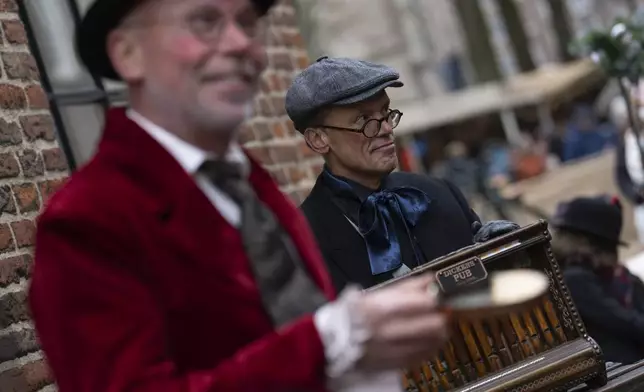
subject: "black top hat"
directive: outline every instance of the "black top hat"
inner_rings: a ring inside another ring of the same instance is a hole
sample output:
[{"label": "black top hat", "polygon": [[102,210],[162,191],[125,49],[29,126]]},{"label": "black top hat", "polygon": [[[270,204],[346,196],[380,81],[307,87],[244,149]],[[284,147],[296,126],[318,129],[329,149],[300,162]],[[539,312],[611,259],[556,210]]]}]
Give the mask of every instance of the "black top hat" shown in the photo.
[{"label": "black top hat", "polygon": [[598,239],[621,245],[626,245],[628,244],[620,240],[622,225],[622,207],[618,198],[609,196],[601,196],[599,197],[581,197],[559,204],[552,223],[557,228],[572,230],[584,234],[588,234]]},{"label": "black top hat", "polygon": [[[121,79],[113,67],[106,50],[106,40],[109,33],[136,7],[145,1],[152,0],[96,0],[87,12],[76,30],[76,45],[81,60],[91,72],[101,77],[116,80]],[[265,15],[276,0],[252,0],[261,15]]]}]

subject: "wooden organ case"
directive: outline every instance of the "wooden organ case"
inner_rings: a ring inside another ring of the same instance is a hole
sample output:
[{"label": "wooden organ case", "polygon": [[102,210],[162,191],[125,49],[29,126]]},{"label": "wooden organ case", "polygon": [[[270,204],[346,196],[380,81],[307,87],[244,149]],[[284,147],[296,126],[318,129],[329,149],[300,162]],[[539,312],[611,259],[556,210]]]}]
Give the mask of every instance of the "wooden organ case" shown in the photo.
[{"label": "wooden organ case", "polygon": [[[487,272],[518,268],[538,269],[546,273],[550,281],[549,294],[533,308],[499,317],[481,317],[467,321],[454,319],[451,339],[435,358],[430,358],[419,366],[404,370],[405,389],[410,392],[430,392],[447,391],[470,392],[495,391],[523,392],[538,391],[565,391],[584,383],[592,387],[599,387],[607,384],[607,375],[601,349],[587,333],[564,283],[561,272],[550,247],[551,238],[545,221],[540,221],[514,232],[488,242],[462,249],[417,268],[407,275],[384,283],[369,289],[373,290],[417,274],[434,273],[439,282],[459,272],[466,285],[487,278]],[[444,290],[459,290],[457,286],[446,281],[440,286]]]}]

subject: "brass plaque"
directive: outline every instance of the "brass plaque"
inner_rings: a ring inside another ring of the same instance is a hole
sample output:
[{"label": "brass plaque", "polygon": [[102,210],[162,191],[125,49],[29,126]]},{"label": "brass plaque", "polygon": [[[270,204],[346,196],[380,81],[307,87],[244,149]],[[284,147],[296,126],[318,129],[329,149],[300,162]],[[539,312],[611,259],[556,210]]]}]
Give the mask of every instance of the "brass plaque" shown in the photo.
[{"label": "brass plaque", "polygon": [[442,269],[436,272],[436,279],[442,291],[446,293],[450,293],[459,288],[465,285],[470,285],[487,279],[488,273],[483,264],[482,260],[478,257],[472,258]]}]

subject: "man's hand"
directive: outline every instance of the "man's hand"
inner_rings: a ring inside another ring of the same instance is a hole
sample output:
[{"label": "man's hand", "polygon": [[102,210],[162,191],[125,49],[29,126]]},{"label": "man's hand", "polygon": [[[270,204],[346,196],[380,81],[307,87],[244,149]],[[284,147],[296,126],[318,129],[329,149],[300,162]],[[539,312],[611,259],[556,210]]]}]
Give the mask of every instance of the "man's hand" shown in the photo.
[{"label": "man's hand", "polygon": [[513,222],[502,220],[495,220],[482,224],[479,222],[474,222],[472,225],[472,231],[474,235],[473,239],[475,243],[482,243],[509,233],[516,230],[520,229],[519,225]]},{"label": "man's hand", "polygon": [[364,357],[358,363],[358,369],[366,371],[393,370],[416,364],[435,355],[448,339],[447,317],[437,310],[437,297],[427,289],[433,280],[431,276],[411,278],[404,281],[376,291],[366,293],[356,305],[363,317],[371,336],[364,345]]}]

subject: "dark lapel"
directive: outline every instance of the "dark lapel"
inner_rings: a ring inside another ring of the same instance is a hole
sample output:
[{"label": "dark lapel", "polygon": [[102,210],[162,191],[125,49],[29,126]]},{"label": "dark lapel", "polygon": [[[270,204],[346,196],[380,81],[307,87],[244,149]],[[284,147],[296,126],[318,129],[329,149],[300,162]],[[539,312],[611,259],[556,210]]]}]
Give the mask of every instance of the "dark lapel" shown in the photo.
[{"label": "dark lapel", "polygon": [[332,200],[332,196],[322,183],[322,179],[318,178],[317,182],[302,207],[317,238],[323,251],[326,261],[330,268],[336,271],[335,280],[344,279],[340,286],[350,282],[360,284],[366,288],[377,282],[371,273],[367,251],[363,238],[343,214],[341,210]]}]

